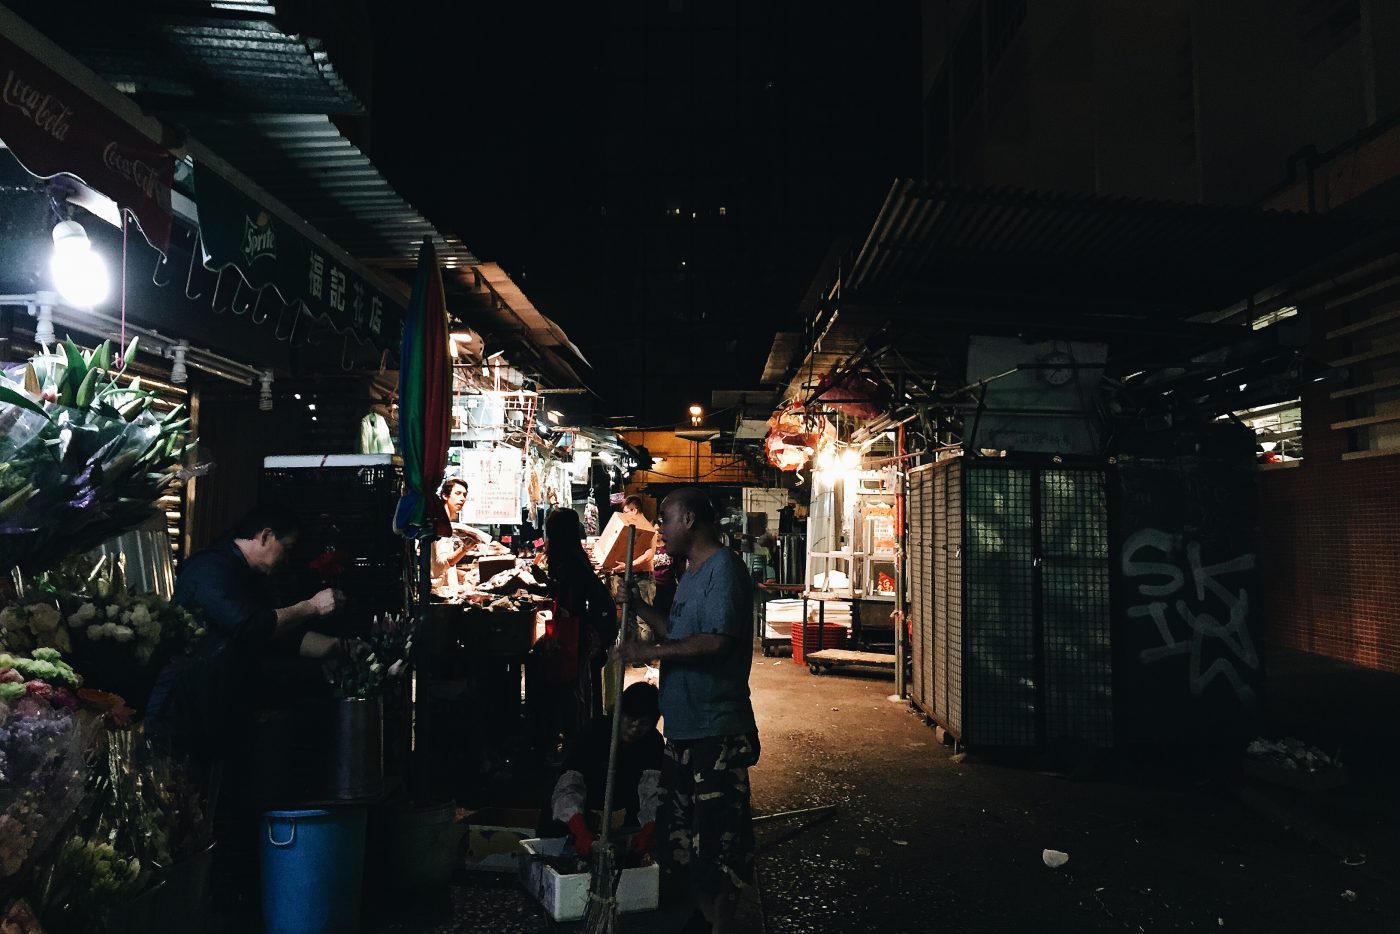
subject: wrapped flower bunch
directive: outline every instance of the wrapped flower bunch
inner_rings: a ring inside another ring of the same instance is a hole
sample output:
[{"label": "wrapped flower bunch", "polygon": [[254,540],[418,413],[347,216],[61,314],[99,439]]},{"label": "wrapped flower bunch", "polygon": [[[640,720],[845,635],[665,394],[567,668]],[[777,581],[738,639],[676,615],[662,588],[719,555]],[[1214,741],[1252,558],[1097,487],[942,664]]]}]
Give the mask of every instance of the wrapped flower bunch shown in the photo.
[{"label": "wrapped flower bunch", "polygon": [[137,526],[156,513],[155,502],[177,479],[176,473],[188,441],[189,420],[178,409],[161,415],[154,409],[155,395],[121,373],[134,357],[137,342],[130,343],[124,360],[114,359],[111,345],[105,342],[91,351],[81,351],[70,339],[59,354],[47,354],[0,374],[0,570],[48,568],[66,556],[90,549],[117,534]]},{"label": "wrapped flower bunch", "polygon": [[342,644],[342,657],[335,679],[335,697],[340,698],[366,698],[380,695],[389,679],[402,673],[407,666],[412,646],[413,627],[411,621],[401,615],[374,616],[368,638],[344,640]]},{"label": "wrapped flower bunch", "polygon": [[36,850],[42,850],[77,802],[83,790],[81,767],[85,742],[75,714],[78,704],[73,692],[81,683],[79,678],[55,649],[39,648],[29,658],[0,652],[0,879],[17,874]]}]

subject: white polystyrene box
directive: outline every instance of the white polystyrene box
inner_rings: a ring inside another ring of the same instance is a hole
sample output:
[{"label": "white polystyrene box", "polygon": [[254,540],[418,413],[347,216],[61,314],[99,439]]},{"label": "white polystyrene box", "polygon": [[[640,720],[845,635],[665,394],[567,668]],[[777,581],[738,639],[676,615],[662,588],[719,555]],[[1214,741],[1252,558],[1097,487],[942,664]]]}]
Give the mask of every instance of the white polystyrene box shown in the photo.
[{"label": "white polystyrene box", "polygon": [[[589,895],[590,877],[588,872],[563,875],[545,863],[531,858],[533,854],[560,856],[569,838],[535,838],[520,841],[520,876],[527,891],[540,902],[553,920],[563,922],[581,920],[586,916]],[[617,896],[619,912],[626,913],[656,910],[659,904],[659,867],[653,864],[643,867],[623,869],[618,883]]]}]

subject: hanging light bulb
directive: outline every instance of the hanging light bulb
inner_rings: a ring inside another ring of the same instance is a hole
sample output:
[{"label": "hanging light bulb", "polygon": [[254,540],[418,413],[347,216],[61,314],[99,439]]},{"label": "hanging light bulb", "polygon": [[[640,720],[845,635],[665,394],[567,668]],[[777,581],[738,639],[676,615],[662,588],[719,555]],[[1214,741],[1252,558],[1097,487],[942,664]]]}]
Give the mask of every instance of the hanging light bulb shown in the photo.
[{"label": "hanging light bulb", "polygon": [[264,370],[261,375],[260,380],[261,387],[259,397],[259,409],[262,411],[271,411],[273,407],[272,385],[273,381],[273,374],[271,370]]},{"label": "hanging light bulb", "polygon": [[836,464],[836,459],[830,447],[823,447],[817,457],[817,465],[818,469],[824,472],[832,470]]},{"label": "hanging light bulb", "polygon": [[841,452],[840,459],[840,464],[844,471],[855,471],[860,465],[860,455],[858,451],[852,448],[847,448]]},{"label": "hanging light bulb", "polygon": [[170,348],[173,360],[170,377],[173,384],[182,385],[187,382],[188,376],[186,361],[186,353],[189,349],[188,341],[179,341]]},{"label": "hanging light bulb", "polygon": [[50,268],[55,287],[68,304],[81,308],[89,308],[103,301],[109,293],[110,283],[105,264],[100,255],[93,251],[84,228],[74,220],[64,220],[55,225],[52,232],[54,247]]}]

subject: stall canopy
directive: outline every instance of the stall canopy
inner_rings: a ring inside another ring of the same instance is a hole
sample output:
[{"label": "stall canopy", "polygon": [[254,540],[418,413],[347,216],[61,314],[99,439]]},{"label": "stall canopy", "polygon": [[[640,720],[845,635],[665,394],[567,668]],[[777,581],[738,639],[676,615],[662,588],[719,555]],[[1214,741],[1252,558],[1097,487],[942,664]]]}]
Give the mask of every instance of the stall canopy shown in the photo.
[{"label": "stall canopy", "polygon": [[0,73],[4,80],[0,109],[0,138],[30,173],[43,178],[69,174],[107,197],[135,218],[146,239],[163,254],[168,250],[171,230],[171,194],[176,159],[166,148],[13,42],[11,27],[18,28],[1,8],[0,23],[7,27],[0,34]]},{"label": "stall canopy", "polygon": [[339,331],[351,330],[361,339],[381,349],[396,349],[400,344],[404,316],[398,300],[331,254],[272,211],[210,169],[198,163],[193,176],[200,215],[200,228],[206,266],[221,271],[233,266],[254,289],[273,288],[285,304],[301,303],[312,317],[325,317]]},{"label": "stall canopy", "polygon": [[1241,329],[1202,324],[1216,311],[1300,274],[1320,261],[1389,235],[1387,225],[1350,218],[1304,215],[1246,207],[1155,202],[1101,196],[935,185],[897,179],[860,246],[835,269],[825,268],[803,308],[807,332],[778,334],[764,374],[764,382],[785,385],[787,398],[809,398],[820,391],[821,377],[841,369],[859,369],[892,379],[902,374],[911,393],[937,397],[962,384],[969,334],[1106,341],[1147,367],[1171,365],[1237,339]]}]

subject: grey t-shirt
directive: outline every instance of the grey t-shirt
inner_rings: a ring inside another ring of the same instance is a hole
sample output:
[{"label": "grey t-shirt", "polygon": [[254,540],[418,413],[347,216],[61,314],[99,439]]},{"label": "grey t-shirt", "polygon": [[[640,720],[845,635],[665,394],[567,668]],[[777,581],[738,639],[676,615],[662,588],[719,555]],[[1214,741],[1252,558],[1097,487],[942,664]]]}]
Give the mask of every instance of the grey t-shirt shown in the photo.
[{"label": "grey t-shirt", "polygon": [[752,656],[752,582],[747,568],[730,550],[719,550],[697,568],[688,569],[678,585],[669,617],[669,641],[677,641],[700,633],[715,633],[731,637],[728,650],[720,656],[690,660],[666,659],[661,663],[660,704],[666,737],[677,741],[748,734],[756,730],[748,683]]}]

